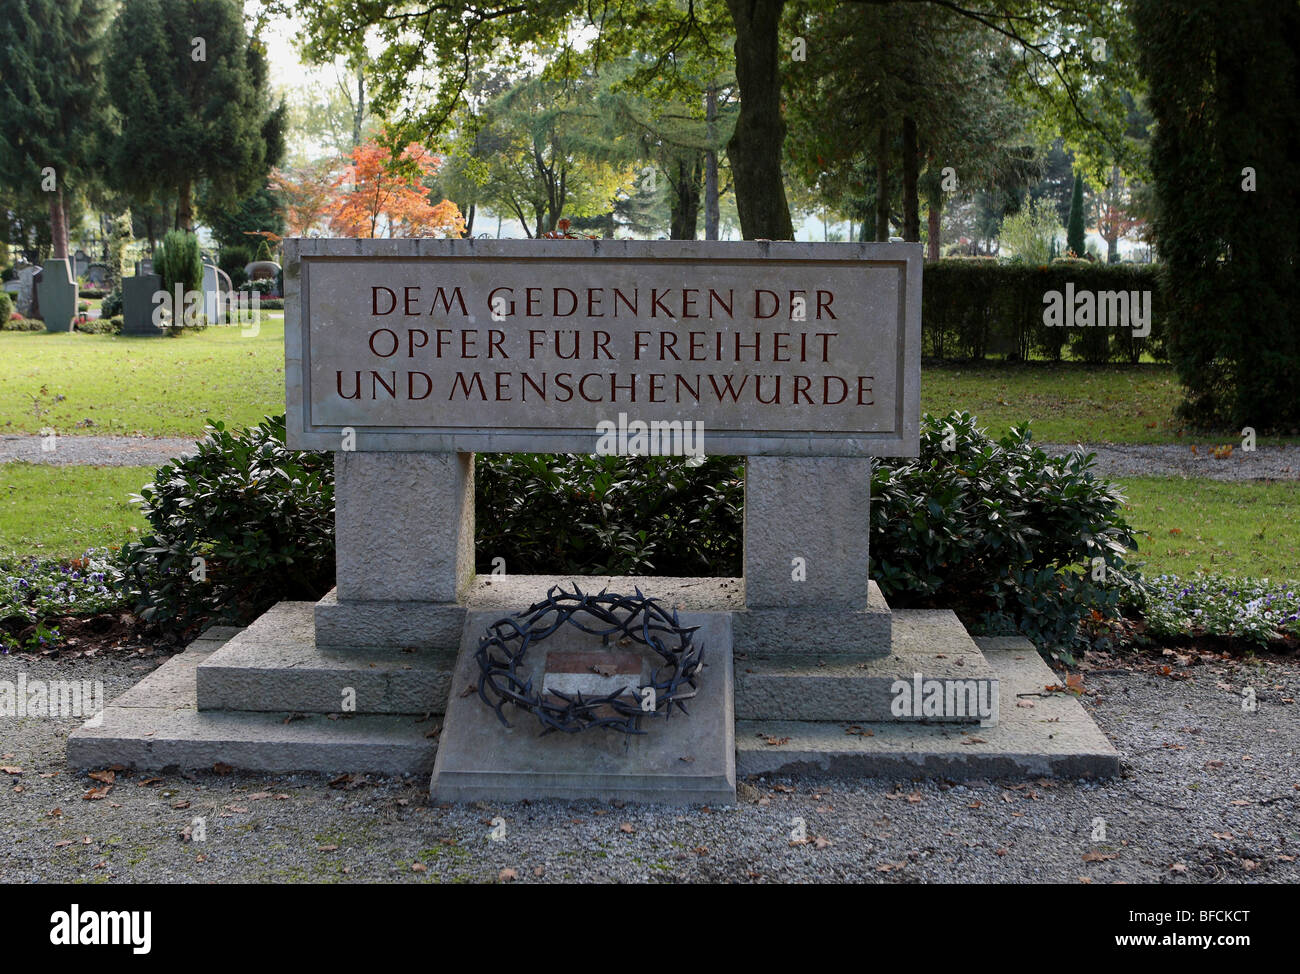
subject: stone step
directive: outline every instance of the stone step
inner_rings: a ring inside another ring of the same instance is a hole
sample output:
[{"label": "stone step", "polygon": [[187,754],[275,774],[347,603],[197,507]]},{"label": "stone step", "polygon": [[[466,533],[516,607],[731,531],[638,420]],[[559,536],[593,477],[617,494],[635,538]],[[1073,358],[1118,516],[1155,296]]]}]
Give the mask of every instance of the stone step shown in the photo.
[{"label": "stone step", "polygon": [[238,711],[376,714],[442,714],[445,710],[456,658],[456,650],[331,649],[318,647],[314,635],[314,602],[280,602],[200,664],[196,672],[197,704],[200,711]]},{"label": "stone step", "polygon": [[408,716],[346,716],[334,720],[322,715],[299,717],[287,713],[201,712],[196,707],[195,678],[197,667],[216,650],[217,640],[199,640],[108,705],[103,713],[68,735],[67,762],[74,768],[93,768],[119,764],[152,771],[165,768],[204,769],[219,763],[242,769],[279,773],[302,771],[329,772],[345,771],[426,774],[432,769],[436,751],[437,717],[422,721]]},{"label": "stone step", "polygon": [[[890,654],[879,657],[818,651],[819,647],[777,654],[737,651],[735,663],[735,710],[739,720],[856,721],[932,721],[966,723],[997,722],[999,697],[996,675],[955,614],[947,610],[894,610]],[[923,704],[934,685],[927,681],[938,681],[942,712],[912,705],[918,696]],[[899,681],[906,683],[905,696],[896,706]],[[923,680],[919,693],[915,692],[917,675]]]},{"label": "stone step", "polygon": [[1045,688],[1060,681],[1027,639],[977,639],[987,661],[999,678],[1002,703],[1000,723],[993,727],[970,727],[897,721],[881,722],[738,720],[736,725],[737,775],[791,775],[859,779],[865,777],[907,778],[934,777],[957,779],[1030,776],[1107,777],[1120,772],[1120,756],[1073,695],[1046,692]]},{"label": "stone step", "polygon": [[738,652],[761,654],[813,654],[830,651],[861,657],[885,657],[892,649],[892,612],[877,583],[869,582],[867,604],[857,611],[834,608],[775,608],[739,606],[733,613],[733,641]]}]

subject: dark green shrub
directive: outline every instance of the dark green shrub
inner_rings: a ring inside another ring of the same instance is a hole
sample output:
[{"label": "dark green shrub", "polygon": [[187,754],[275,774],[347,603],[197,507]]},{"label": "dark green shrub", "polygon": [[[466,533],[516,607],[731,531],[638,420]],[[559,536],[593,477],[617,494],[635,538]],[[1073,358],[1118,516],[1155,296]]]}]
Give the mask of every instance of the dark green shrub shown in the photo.
[{"label": "dark green shrub", "polygon": [[154,261],[155,272],[161,276],[163,288],[168,294],[173,294],[178,283],[185,292],[201,291],[203,274],[199,242],[196,235],[182,230],[172,230],[167,232]]},{"label": "dark green shrub", "polygon": [[45,330],[45,323],[39,319],[19,318],[12,318],[0,323],[0,330],[11,331],[41,331]]},{"label": "dark green shrub", "polygon": [[1065,655],[1080,644],[1080,621],[1118,616],[1120,594],[1141,583],[1137,572],[1125,562],[1130,549],[1137,549],[1132,530],[1123,517],[1123,497],[1116,486],[1093,476],[1094,457],[1078,451],[1052,458],[1031,444],[1029,430],[1021,428],[994,442],[967,413],[954,413],[942,418],[923,418],[920,458],[878,460],[872,478],[871,531],[872,576],[894,606],[950,606],[969,623],[978,621],[986,631],[1012,630],[1026,633],[1041,646]]},{"label": "dark green shrub", "polygon": [[7,322],[13,312],[13,302],[10,294],[6,291],[0,290],[0,322]]},{"label": "dark green shrub", "polygon": [[742,459],[712,456],[695,468],[685,458],[526,454],[479,455],[476,460],[477,569],[490,573],[494,558],[503,558],[509,573],[644,574],[674,576],[735,576],[741,574]]},{"label": "dark green shrub", "polygon": [[120,284],[109,292],[104,298],[101,304],[101,317],[114,317],[122,315],[124,309],[123,294]]},{"label": "dark green shrub", "polygon": [[212,423],[196,451],[161,466],[136,499],[151,527],[151,535],[123,547],[118,560],[144,619],[183,627],[202,615],[244,623],[281,599],[318,599],[332,586],[334,570],[332,454],[286,450],[283,415],[244,430],[227,431],[222,423]]},{"label": "dark green shrub", "polygon": [[248,279],[245,268],[253,259],[254,252],[252,247],[244,244],[231,244],[222,247],[219,256],[218,266],[230,276],[233,288],[239,289]]},{"label": "dark green shrub", "polygon": [[76,325],[76,331],[91,334],[111,334],[120,333],[122,318],[108,318],[102,317],[94,319],[88,318],[84,321],[79,321]]},{"label": "dark green shrub", "polygon": [[272,254],[270,246],[266,238],[262,238],[259,243],[256,252],[255,260],[259,261],[272,261]]},{"label": "dark green shrub", "polygon": [[[1117,615],[1121,595],[1140,592],[1140,578],[1125,559],[1135,544],[1117,488],[1092,476],[1092,456],[1049,457],[1031,445],[1025,429],[994,442],[963,412],[923,421],[920,459],[878,461],[873,473],[870,532],[872,575],[893,605],[953,607],[967,624],[991,631],[1020,631],[1062,657],[1088,641],[1091,623]],[[331,455],[285,450],[283,416],[249,430],[229,432],[216,423],[196,454],[165,465],[140,495],[153,535],[123,548],[122,563],[147,618],[184,624],[203,614],[245,620],[281,598],[316,599],[333,584],[333,468]],[[742,571],[743,458],[714,456],[694,468],[684,458],[503,454],[476,457],[477,571],[490,574],[500,558],[510,574],[638,574],[676,576],[739,576]],[[195,556],[206,558],[206,583],[191,579]]]},{"label": "dark green shrub", "polygon": [[79,297],[85,299],[91,300],[104,298],[108,292],[104,289],[93,287],[79,287]]},{"label": "dark green shrub", "polygon": [[[1067,346],[1074,357],[1097,364],[1115,360],[1137,363],[1144,352],[1158,359],[1165,357],[1164,339],[1166,332],[1160,275],[1153,265],[1109,264],[1059,258],[1046,266],[1001,263],[988,258],[951,258],[925,264],[922,291],[922,334],[924,355],[941,359],[982,359],[992,351],[1013,352],[1021,360],[1039,356],[1059,360]],[[1064,292],[1069,283],[1076,291],[1109,292],[1152,292],[1152,329],[1147,337],[1133,337],[1132,329],[1117,327],[1050,327],[1044,324],[1044,296],[1050,291]]]},{"label": "dark green shrub", "polygon": [[284,298],[261,298],[259,304],[260,310],[283,310],[284,306]]}]

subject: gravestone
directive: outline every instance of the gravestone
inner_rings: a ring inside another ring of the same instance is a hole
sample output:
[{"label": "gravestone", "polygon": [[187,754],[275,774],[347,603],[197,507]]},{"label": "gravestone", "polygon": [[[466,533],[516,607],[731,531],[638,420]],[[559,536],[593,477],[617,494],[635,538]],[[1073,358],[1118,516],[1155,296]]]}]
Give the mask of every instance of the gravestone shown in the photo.
[{"label": "gravestone", "polygon": [[74,253],[71,259],[71,265],[74,279],[79,280],[85,276],[91,263],[91,258],[84,250],[78,249]]},{"label": "gravestone", "polygon": [[98,288],[102,288],[108,283],[109,269],[107,265],[99,262],[90,263],[85,273],[85,279],[88,286]]},{"label": "gravestone", "polygon": [[71,330],[73,318],[76,314],[78,291],[77,285],[71,273],[71,268],[67,258],[52,258],[44,262],[42,275],[37,288],[39,312],[48,332],[66,332]]},{"label": "gravestone", "polygon": [[154,273],[153,261],[152,258],[143,258],[135,262],[135,276],[142,276],[150,275]]},{"label": "gravestone", "polygon": [[163,329],[156,325],[153,320],[155,307],[154,296],[162,289],[162,277],[155,274],[138,275],[123,279],[123,325],[121,334],[125,336],[158,336],[163,334]]},{"label": "gravestone", "polygon": [[42,271],[41,267],[27,266],[19,272],[18,277],[19,286],[15,303],[15,309],[26,318],[36,317],[37,311],[37,295],[36,286],[39,281]]},{"label": "gravestone", "polygon": [[[869,576],[870,475],[873,456],[915,456],[919,447],[920,245],[606,241],[348,240],[286,240],[286,428],[289,447],[335,453],[336,588],[316,603],[282,602],[224,644],[170,662],[68,740],[69,763],[204,766],[219,761],[256,770],[429,770],[434,799],[617,798],[665,802],[733,802],[736,774],[771,772],[965,776],[1115,773],[1119,757],[1073,699],[1043,705],[1042,721],[999,709],[1001,691],[1037,692],[1053,675],[1025,640],[978,644],[948,610],[893,611]],[[614,426],[660,438],[658,453],[685,444],[686,424],[702,423],[706,452],[746,456],[743,578],[475,576],[474,452],[604,452]],[[667,613],[658,644],[621,629],[573,627],[562,605],[602,606],[600,592],[619,595],[616,622]],[[664,709],[651,692],[643,721],[630,703],[661,684],[656,659],[682,673],[689,637],[703,653],[690,669],[693,694]],[[502,646],[513,653],[513,697],[496,690]],[[575,734],[574,718],[574,702],[594,726]],[[610,732],[611,713],[643,733]],[[579,692],[600,702],[583,712]]]}]

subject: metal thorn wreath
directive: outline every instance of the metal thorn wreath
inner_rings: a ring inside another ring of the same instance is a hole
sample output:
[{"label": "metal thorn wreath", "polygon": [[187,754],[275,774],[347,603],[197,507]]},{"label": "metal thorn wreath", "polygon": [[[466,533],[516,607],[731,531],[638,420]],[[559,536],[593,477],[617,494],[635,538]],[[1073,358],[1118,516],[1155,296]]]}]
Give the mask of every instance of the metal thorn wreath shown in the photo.
[{"label": "metal thorn wreath", "polygon": [[[475,658],[479,666],[478,694],[507,728],[511,725],[502,712],[507,702],[536,715],[544,728],[542,736],[557,731],[573,734],[596,726],[620,731],[627,735],[646,733],[639,727],[642,716],[670,716],[674,706],[687,713],[683,702],[695,696],[704,647],[692,641],[697,627],[681,627],[676,610],[670,613],[636,588],[634,597],[611,593],[585,594],[575,585],[573,593],[553,585],[546,598],[513,616],[500,619],[488,627],[488,635],[481,637]],[[635,688],[635,701],[627,698],[631,686],[605,696],[585,697],[580,693],[572,696],[553,690],[544,695],[534,690],[532,677],[525,680],[518,670],[530,648],[567,624],[608,641],[610,637],[629,638],[657,654],[664,662],[652,671],[649,682]],[[652,686],[654,710],[642,710],[643,690]],[[676,641],[676,646],[665,645],[665,639]]]}]

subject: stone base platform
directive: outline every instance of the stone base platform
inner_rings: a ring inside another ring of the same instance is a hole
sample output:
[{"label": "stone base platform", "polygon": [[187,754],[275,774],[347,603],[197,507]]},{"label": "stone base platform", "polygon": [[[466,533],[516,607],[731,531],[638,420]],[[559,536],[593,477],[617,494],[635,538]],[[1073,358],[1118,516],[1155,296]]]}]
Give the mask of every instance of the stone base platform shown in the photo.
[{"label": "stone base platform", "polygon": [[[428,773],[438,766],[431,793],[440,798],[613,797],[650,801],[723,803],[732,800],[736,774],[799,774],[968,778],[1008,775],[1104,776],[1118,772],[1119,756],[1074,698],[1038,695],[1058,679],[1026,640],[971,640],[950,612],[894,611],[888,656],[827,654],[818,646],[801,646],[793,653],[763,654],[732,645],[734,619],[745,603],[740,579],[479,577],[467,595],[460,656],[442,650],[317,648],[311,603],[280,603],[246,630],[214,629],[116,700],[68,739],[68,761],[73,767],[208,768],[217,763],[258,771]],[[621,734],[605,732],[539,738],[536,718],[507,708],[508,732],[469,687],[473,660],[462,648],[475,645],[487,623],[542,598],[548,585],[577,583],[585,591],[633,591],[631,582],[705,627],[706,669],[689,717],[646,721],[647,734],[627,746]],[[889,712],[894,683],[919,672],[927,679],[960,680],[998,690],[997,724],[906,722]],[[355,694],[356,713],[343,713],[346,693]]]},{"label": "stone base platform", "polygon": [[[891,651],[885,657],[820,651],[822,645],[809,645],[792,652],[776,654],[742,651],[738,635],[735,664],[735,707],[738,720],[867,721],[916,721],[997,724],[999,693],[997,676],[953,612],[946,610],[897,610],[892,613]],[[911,682],[916,674],[958,687],[963,693],[953,695],[961,710],[929,717],[919,714],[898,715],[894,714],[895,686],[900,679]],[[981,700],[990,704],[988,716],[983,718],[977,705]]]},{"label": "stone base platform", "polygon": [[1120,771],[1120,755],[1075,698],[1067,694],[1045,694],[1045,687],[1060,682],[1027,639],[998,637],[975,640],[1000,681],[1002,703],[999,723],[993,727],[962,727],[942,724],[737,720],[737,773],[742,776],[765,774],[853,778],[872,777],[906,778],[939,777],[957,780],[998,777],[1109,777]]},{"label": "stone base platform", "polygon": [[196,669],[226,642],[223,637],[199,639],[107,706],[101,716],[69,734],[67,748],[68,764],[75,768],[94,768],[120,764],[140,769],[211,769],[217,762],[246,770],[285,773],[297,771],[405,773],[424,774],[432,770],[437,740],[427,735],[441,727],[440,717],[421,719],[408,716],[306,716],[297,712],[265,713],[197,710]]}]

